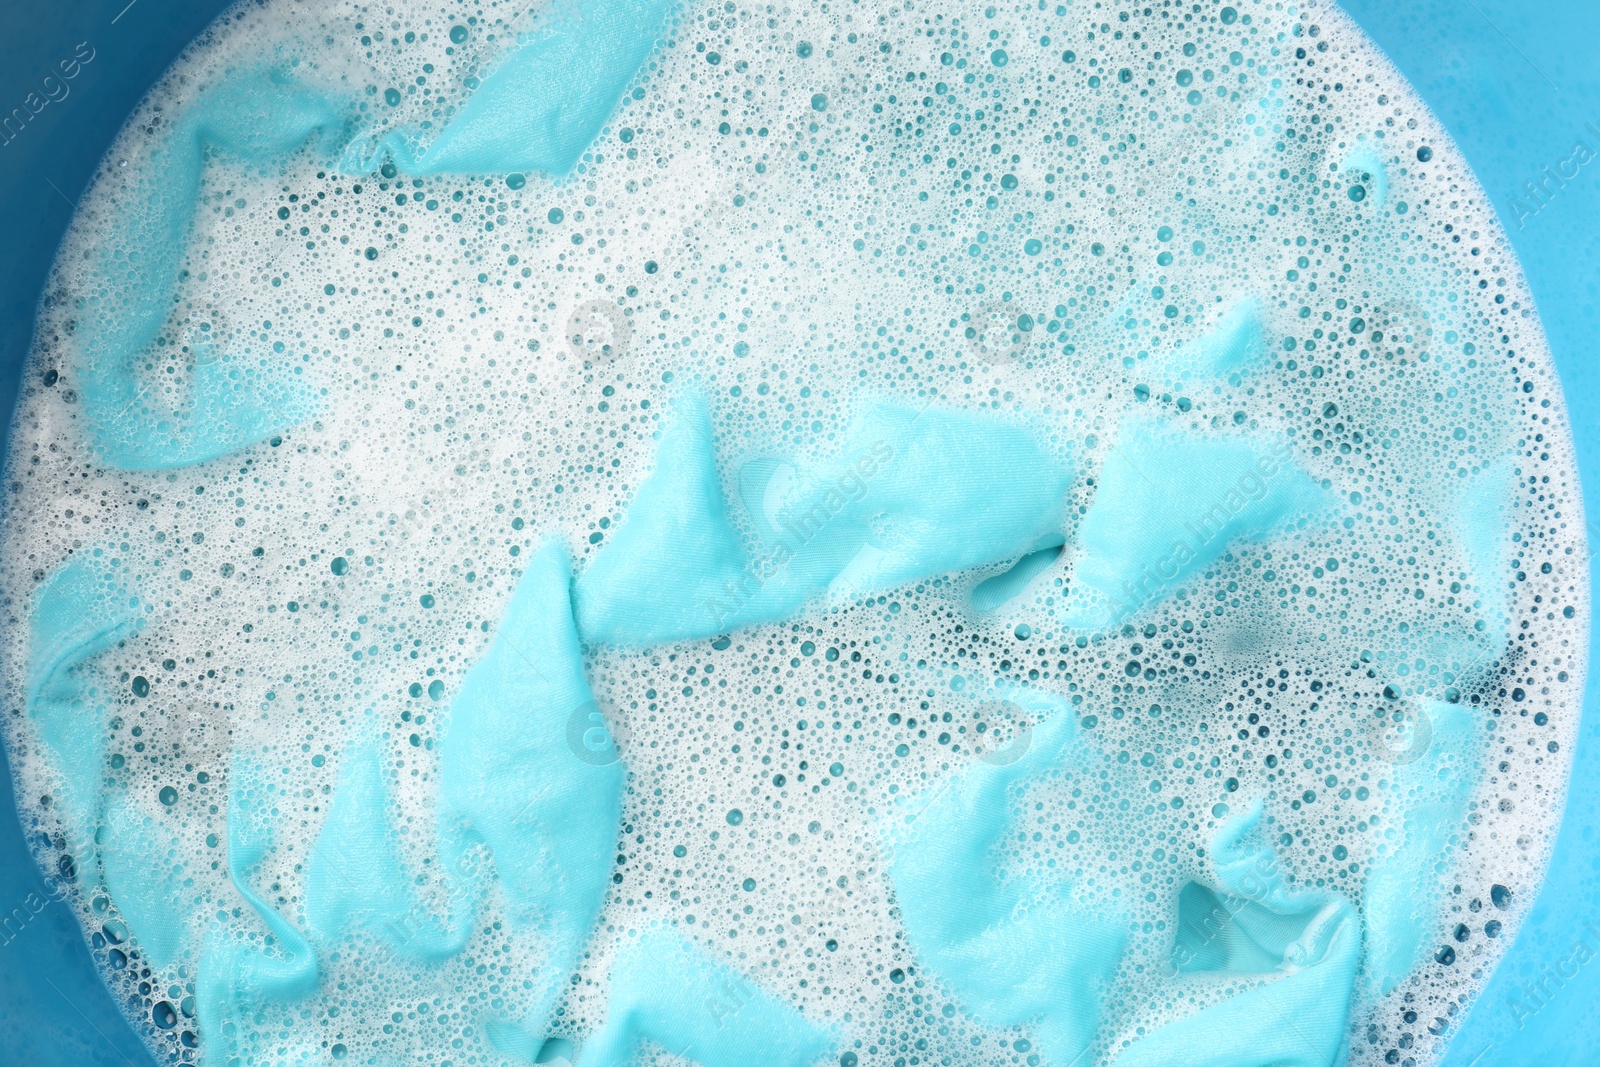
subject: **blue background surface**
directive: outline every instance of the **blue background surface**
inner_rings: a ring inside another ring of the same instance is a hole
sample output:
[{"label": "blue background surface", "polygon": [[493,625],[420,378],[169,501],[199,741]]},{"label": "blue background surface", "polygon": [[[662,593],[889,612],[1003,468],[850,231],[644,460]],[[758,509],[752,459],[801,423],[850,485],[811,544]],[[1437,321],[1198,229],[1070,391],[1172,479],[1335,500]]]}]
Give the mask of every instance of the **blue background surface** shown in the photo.
[{"label": "blue background surface", "polygon": [[[1569,158],[1579,139],[1600,154],[1600,4],[1593,0],[1552,0],[1539,6],[1508,0],[1344,0],[1343,4],[1442,119],[1498,211],[1532,287],[1563,380],[1577,441],[1587,513],[1600,519],[1600,364],[1593,346],[1600,331],[1600,158],[1534,200],[1524,187]],[[0,421],[9,419],[40,288],[62,232],[103,151],[143,92],[227,3],[216,0],[71,0],[9,5],[0,15],[0,114],[8,114],[85,41],[96,55],[69,84],[69,96],[46,106],[0,154],[0,204],[5,205],[6,228],[0,262]],[[1545,1067],[1576,1067],[1600,1060],[1600,689],[1591,677],[1568,808],[1550,873],[1508,956],[1467,1018],[1454,1017],[1448,1067],[1494,1067],[1538,1063]],[[77,926],[28,859],[0,753],[0,1060],[37,1067],[89,1064],[152,1065],[96,975]],[[1591,557],[1600,543],[1600,524],[1590,522]]]}]

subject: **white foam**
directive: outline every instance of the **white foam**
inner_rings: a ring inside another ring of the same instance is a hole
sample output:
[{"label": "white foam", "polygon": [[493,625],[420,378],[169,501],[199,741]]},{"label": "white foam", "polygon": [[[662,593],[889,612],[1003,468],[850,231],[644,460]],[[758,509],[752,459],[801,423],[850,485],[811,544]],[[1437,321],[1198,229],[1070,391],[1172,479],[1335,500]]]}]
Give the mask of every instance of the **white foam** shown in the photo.
[{"label": "white foam", "polygon": [[[28,597],[68,554],[100,547],[123,561],[150,610],[147,627],[92,668],[114,700],[110,775],[144,797],[170,784],[197,917],[237,905],[221,855],[228,749],[264,755],[292,800],[256,885],[296,922],[306,861],[354,726],[368,715],[383,730],[400,844],[414,872],[432,855],[435,732],[531,551],[549,534],[567,538],[580,570],[624,515],[676,394],[692,380],[710,393],[730,500],[744,459],[826,449],[861,397],[887,394],[1029,419],[1081,472],[1072,503],[1085,507],[1124,412],[1205,433],[1288,434],[1297,460],[1342,503],[1335,523],[1236,551],[1115,635],[1082,640],[1058,621],[1072,549],[1000,609],[972,612],[970,588],[1003,568],[955,576],[708,642],[638,654],[594,649],[588,665],[597,700],[615,717],[631,776],[614,893],[562,1025],[578,1038],[600,1019],[614,934],[665,917],[817,1021],[839,1024],[860,1064],[1029,1062],[1024,1032],[988,1033],[957,1012],[902,936],[873,828],[891,805],[973,758],[980,720],[951,680],[994,674],[1064,693],[1094,725],[1102,767],[1038,786],[1019,806],[1011,866],[1069,880],[1127,910],[1132,938],[1095,1055],[1233,989],[1175,982],[1168,963],[1177,890],[1212,876],[1204,853],[1224,805],[1262,795],[1290,872],[1359,899],[1366,867],[1385,841],[1385,764],[1365,732],[1384,685],[1440,699],[1451,686],[1492,730],[1492,750],[1437,896],[1452,966],[1430,963],[1351,1019],[1351,1062],[1375,1064],[1402,1042],[1419,1065],[1443,1047],[1429,1026],[1465,1011],[1537,886],[1559,818],[1584,677],[1586,556],[1566,414],[1529,293],[1486,199],[1435,118],[1334,6],[1240,3],[1233,23],[1204,10],[1043,4],[694,4],[578,173],[564,181],[347,176],[307,153],[275,173],[208,167],[179,306],[282,341],[322,397],[319,413],[268,443],[185,470],[128,473],[95,466],[72,399],[81,263],[148,146],[147,122],[178,111],[217,72],[270,48],[299,58],[309,81],[339,89],[418,87],[392,115],[399,127],[442,120],[531,17],[515,5],[484,4],[470,20],[445,5],[396,1],[391,8],[281,0],[242,8],[187,54],[120,135],[57,260],[13,436],[3,558],[7,683],[18,708]],[[428,972],[359,946],[328,962],[318,997],[268,1017],[315,1046],[369,1062],[498,1062],[476,1022],[489,1001],[515,1002],[539,963],[487,918],[464,955]],[[1516,508],[1503,521],[1509,651],[1463,683],[1414,672],[1405,651],[1421,636],[1479,619],[1457,520],[1462,474],[1494,462],[1516,470]],[[1155,360],[1204,332],[1244,292],[1259,297],[1270,355],[1257,371],[1165,395]],[[25,817],[52,828],[52,770],[25,718],[7,721]],[[627,350],[604,361],[562,335],[596,301],[627,317]],[[193,963],[146,975],[136,964],[107,978],[147,1003],[193,995]],[[1383,212],[1351,199],[1341,164],[1359,146],[1387,167]],[[92,931],[115,909],[87,883],[79,904]],[[152,1046],[184,1056],[176,1034],[145,1025]],[[1495,883],[1517,892],[1510,912],[1488,902]]]}]

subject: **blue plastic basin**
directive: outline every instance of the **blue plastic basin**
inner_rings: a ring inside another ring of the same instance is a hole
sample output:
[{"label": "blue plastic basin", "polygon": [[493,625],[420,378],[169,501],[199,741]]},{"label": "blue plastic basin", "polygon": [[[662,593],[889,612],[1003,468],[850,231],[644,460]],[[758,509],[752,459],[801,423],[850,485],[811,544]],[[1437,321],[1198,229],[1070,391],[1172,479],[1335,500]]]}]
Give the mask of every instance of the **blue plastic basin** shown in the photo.
[{"label": "blue plastic basin", "polygon": [[[1600,5],[1591,0],[1552,0],[1539,6],[1501,0],[1345,0],[1344,5],[1444,122],[1498,210],[1536,298],[1567,396],[1589,516],[1600,516],[1600,422],[1590,405],[1600,399],[1600,366],[1593,347],[1600,328],[1600,159],[1590,163],[1538,201],[1524,187],[1571,158],[1577,140],[1600,150]],[[229,4],[216,0],[65,0],[52,4],[10,4],[0,16],[0,113],[19,105],[62,60],[91,54],[67,88],[0,147],[0,201],[6,212],[4,255],[0,257],[0,419],[8,423],[46,271],[78,196],[129,111],[186,44]],[[1451,1018],[1450,1067],[1538,1064],[1553,1067],[1600,1062],[1600,811],[1600,690],[1591,674],[1566,814],[1549,874],[1504,961],[1475,1005]],[[17,818],[4,751],[0,753],[0,1005],[0,1061],[42,1067],[71,1064],[144,1065],[153,1063],[95,972],[76,922],[36,869]],[[1600,524],[1590,521],[1591,555],[1600,548]],[[1437,1011],[1431,1007],[1415,1024],[1424,1027]]]}]

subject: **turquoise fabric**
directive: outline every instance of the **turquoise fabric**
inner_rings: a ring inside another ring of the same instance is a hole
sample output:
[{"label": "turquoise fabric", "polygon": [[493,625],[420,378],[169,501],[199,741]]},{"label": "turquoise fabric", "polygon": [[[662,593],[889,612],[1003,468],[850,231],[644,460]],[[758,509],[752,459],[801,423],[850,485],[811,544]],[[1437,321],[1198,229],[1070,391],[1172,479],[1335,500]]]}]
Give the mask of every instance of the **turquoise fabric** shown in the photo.
[{"label": "turquoise fabric", "polygon": [[1426,701],[1419,719],[1432,741],[1417,744],[1426,751],[1417,759],[1414,751],[1406,751],[1389,776],[1382,849],[1368,864],[1363,906],[1368,925],[1367,979],[1379,992],[1390,993],[1426,956],[1432,940],[1439,936],[1439,908],[1448,895],[1438,885],[1465,828],[1467,800],[1480,775],[1486,734],[1473,711],[1457,705]]},{"label": "turquoise fabric", "polygon": [[[704,395],[692,391],[679,400],[673,423],[663,434],[657,448],[654,469],[630,503],[624,522],[578,580],[575,589],[575,612],[585,638],[593,642],[641,646],[713,635],[724,629],[716,600],[742,579],[747,563],[744,548],[727,515],[720,485],[708,406]],[[772,617],[782,617],[789,605],[771,608]]]},{"label": "turquoise fabric", "polygon": [[1092,504],[1079,529],[1071,588],[1063,619],[1072,628],[1097,631],[1118,625],[1147,607],[1176,593],[1189,577],[1204,570],[1236,542],[1262,541],[1308,522],[1328,507],[1327,495],[1294,462],[1290,443],[1257,437],[1213,437],[1131,416],[1122,424],[1115,444],[1100,471]]},{"label": "turquoise fabric", "polygon": [[1237,974],[1267,974],[1281,969],[1286,951],[1321,908],[1314,900],[1295,910],[1276,911],[1250,899],[1215,890],[1199,882],[1189,882],[1179,894],[1178,921],[1172,956],[1174,967],[1181,973],[1227,972]]},{"label": "turquoise fabric", "polygon": [[319,945],[331,945],[355,931],[381,939],[397,952],[416,961],[437,962],[461,952],[471,935],[473,918],[482,900],[485,879],[464,861],[454,839],[438,867],[443,880],[446,914],[437,916],[409,888],[404,867],[395,846],[381,751],[370,737],[362,737],[347,752],[332,807],[320,831],[306,866],[305,911],[309,931]]},{"label": "turquoise fabric", "polygon": [[707,401],[698,391],[681,397],[674,422],[662,435],[653,471],[631,503],[624,523],[577,582],[576,611],[585,640],[633,648],[700,638],[789,617],[822,597],[855,598],[929,576],[1018,559],[1049,544],[1060,544],[1071,472],[1064,462],[1044,449],[1026,427],[984,416],[930,408],[916,410],[887,403],[868,404],[852,423],[838,452],[818,461],[752,461],[741,494],[747,525],[758,532],[748,545],[735,528],[724,497]]},{"label": "turquoise fabric", "polygon": [[807,1067],[819,1061],[837,1037],[807,1022],[794,1008],[772,997],[744,975],[715,961],[670,926],[657,925],[623,937],[612,966],[610,996],[605,1025],[580,1048],[580,1067],[619,1067],[634,1060],[645,1041],[705,1067]]},{"label": "turquoise fabric", "polygon": [[202,462],[258,442],[313,411],[313,394],[264,325],[239,323],[233,340],[221,339],[222,322],[201,324],[182,337],[168,335],[167,324],[180,290],[180,278],[208,151],[244,163],[277,168],[284,158],[319,136],[340,135],[344,124],[344,103],[301,85],[281,71],[254,70],[228,73],[177,117],[135,178],[120,211],[108,219],[77,316],[78,384],[91,444],[102,463],[126,469],[164,469]]},{"label": "turquoise fabric", "polygon": [[1346,1057],[1346,1030],[1362,948],[1362,922],[1350,902],[1330,892],[1292,889],[1271,847],[1251,841],[1265,810],[1259,800],[1218,830],[1211,851],[1222,894],[1212,894],[1220,909],[1207,915],[1208,926],[1191,915],[1180,924],[1175,959],[1187,982],[1210,980],[1209,976],[1272,973],[1279,975],[1139,1038],[1115,1060],[1115,1067],[1338,1067]]},{"label": "turquoise fabric", "polygon": [[[463,949],[484,890],[467,857],[478,844],[488,845],[507,918],[516,934],[533,937],[542,946],[545,983],[512,1018],[487,1017],[488,1036],[503,1051],[532,1061],[543,1044],[558,1000],[591,935],[609,885],[621,813],[623,770],[612,749],[586,744],[592,707],[570,610],[568,558],[561,544],[552,541],[533,556],[484,654],[463,679],[441,741],[438,869],[443,874],[450,913],[439,919],[415,899],[393,840],[381,752],[364,721],[346,754],[332,806],[307,863],[305,905],[306,936],[263,903],[250,885],[250,871],[272,847],[276,792],[264,770],[250,761],[236,763],[230,788],[229,861],[233,884],[270,934],[277,951],[264,952],[235,924],[218,924],[208,939],[201,965],[201,1034],[220,1059],[246,1054],[238,1024],[263,1004],[297,1001],[317,988],[317,946],[334,947],[352,933],[372,936],[420,962],[443,959]],[[122,891],[135,903],[149,900],[147,888],[131,884]],[[571,726],[575,714],[585,727],[575,742]]]},{"label": "turquoise fabric", "polygon": [[107,800],[99,853],[105,885],[137,943],[153,967],[163,968],[176,959],[188,958],[190,945],[189,927],[194,901],[184,888],[186,869],[177,858],[180,845],[176,834],[159,820],[173,817],[166,811],[148,812],[121,790]]},{"label": "turquoise fabric", "polygon": [[27,682],[27,708],[63,782],[57,802],[64,813],[69,847],[80,864],[90,861],[96,828],[102,813],[108,721],[107,700],[82,670],[95,657],[137,632],[142,621],[139,601],[123,589],[111,564],[93,552],[73,556],[42,585],[35,595],[29,619],[29,652]]},{"label": "turquoise fabric", "polygon": [[1187,383],[1199,384],[1208,380],[1230,380],[1237,383],[1243,375],[1260,364],[1268,354],[1258,298],[1251,296],[1240,300],[1227,311],[1212,330],[1194,342],[1179,346],[1159,364],[1165,383],[1174,387]]},{"label": "turquoise fabric", "polygon": [[[314,1063],[314,1050],[292,1042],[286,1054],[278,1054],[279,1036],[271,1027],[265,1035],[250,1028],[257,1011],[302,1000],[316,989],[320,972],[315,950],[291,921],[268,905],[251,883],[251,874],[274,846],[274,828],[284,817],[278,804],[287,802],[282,790],[272,782],[270,770],[249,756],[237,756],[230,770],[227,829],[227,863],[232,886],[245,905],[245,930],[219,917],[207,935],[196,978],[196,1012],[205,1066],[259,1062]],[[274,1054],[257,1049],[263,1041]]]},{"label": "turquoise fabric", "polygon": [[415,150],[411,136],[391,135],[382,140],[375,155],[363,158],[357,145],[347,152],[344,167],[353,171],[374,171],[385,154],[406,174],[504,174],[514,172],[541,172],[557,178],[568,175],[594,141],[667,31],[669,19],[679,0],[558,0],[528,36],[496,66],[481,85],[425,149]]},{"label": "turquoise fabric", "polygon": [[[466,851],[479,840],[490,848],[507,918],[513,929],[538,934],[547,947],[542,970],[549,981],[523,1012],[529,1034],[541,1040],[561,990],[591,935],[609,886],[620,827],[624,771],[620,761],[573,741],[569,725],[576,720],[588,725],[593,700],[586,682],[569,599],[569,566],[564,546],[552,540],[531,559],[483,657],[473,666],[452,703],[449,723],[442,740],[439,828],[445,870],[461,870]],[[522,1041],[503,1031],[502,1043]]]},{"label": "turquoise fabric", "polygon": [[888,872],[908,939],[924,965],[974,1018],[993,1028],[1028,1026],[1046,1064],[1076,1063],[1095,1040],[1108,984],[1120,961],[1126,942],[1125,920],[1105,910],[1077,902],[1070,887],[1000,874],[998,851],[1011,832],[1011,790],[1071,762],[1083,744],[1074,714],[1064,701],[1041,692],[1016,688],[997,695],[1043,721],[1033,727],[1028,750],[1009,762],[975,761],[918,797],[885,830]]},{"label": "turquoise fabric", "polygon": [[409,945],[407,921],[412,905],[403,869],[390,834],[389,801],[380,749],[372,739],[363,737],[346,754],[331,808],[308,861],[304,893],[304,909],[308,931],[323,942],[335,942],[349,930],[366,929]]},{"label": "turquoise fabric", "polygon": [[1050,569],[1065,551],[1064,541],[1031,552],[1001,573],[984,580],[974,587],[971,599],[973,609],[981,613],[991,612],[1015,599],[1023,593],[1034,578]]}]

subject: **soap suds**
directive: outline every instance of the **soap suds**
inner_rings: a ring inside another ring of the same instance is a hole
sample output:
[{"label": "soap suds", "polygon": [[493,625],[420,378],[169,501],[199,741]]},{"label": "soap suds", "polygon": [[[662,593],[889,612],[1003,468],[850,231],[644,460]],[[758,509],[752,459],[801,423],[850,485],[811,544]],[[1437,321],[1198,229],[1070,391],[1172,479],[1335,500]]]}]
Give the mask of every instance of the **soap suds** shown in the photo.
[{"label": "soap suds", "polygon": [[[107,981],[153,1049],[176,1062],[506,1064],[545,1056],[734,1064],[749,1053],[856,1065],[995,1064],[1179,1062],[1247,1033],[1254,1053],[1435,1063],[1535,894],[1561,812],[1585,671],[1588,560],[1567,416],[1530,296],[1487,202],[1440,125],[1332,3],[1110,7],[1088,3],[489,3],[270,1],[235,9],[151,92],[109,153],[56,262],[13,431],[0,559],[6,727],[23,815],[41,864],[65,880]],[[971,914],[951,917],[892,826],[1000,781],[972,847]],[[582,793],[614,777],[620,808],[586,807],[582,844],[541,845],[524,797],[552,782],[537,763]],[[993,950],[1021,931],[1075,950],[1033,961],[1047,988],[994,981]],[[1285,1052],[1259,1005],[1310,986],[1317,1035]],[[528,709],[486,703],[472,672],[501,662]],[[501,641],[517,627],[551,642],[520,683]],[[584,121],[523,134],[499,118],[565,107]],[[651,492],[666,466],[699,494]],[[468,781],[499,755],[498,787]]]}]

